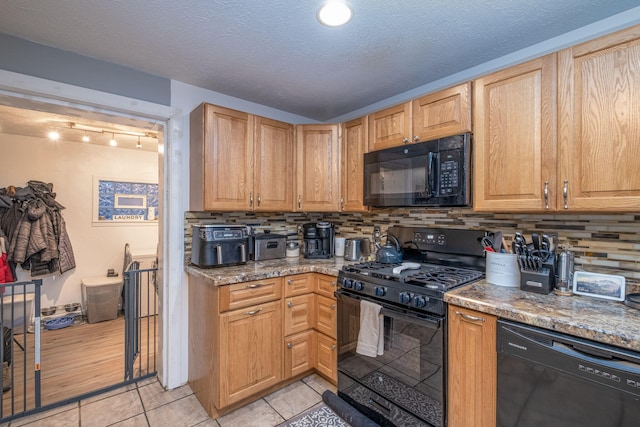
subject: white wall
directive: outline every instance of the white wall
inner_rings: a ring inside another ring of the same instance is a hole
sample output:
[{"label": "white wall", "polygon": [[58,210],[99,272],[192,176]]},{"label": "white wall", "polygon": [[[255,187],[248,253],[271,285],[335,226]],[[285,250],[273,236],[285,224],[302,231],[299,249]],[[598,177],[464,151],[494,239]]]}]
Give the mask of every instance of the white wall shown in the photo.
[{"label": "white wall", "polygon": [[[45,138],[37,138],[0,134],[0,152],[2,156],[2,173],[0,177],[0,187],[11,185],[24,188],[29,180],[37,180],[53,184],[56,200],[66,208],[62,212],[73,248],[77,268],[65,273],[43,276],[42,306],[59,305],[81,301],[81,281],[83,277],[106,274],[108,269],[122,270],[124,244],[129,243],[133,252],[155,252],[158,240],[158,223],[139,225],[120,225],[92,226],[94,176],[102,178],[115,178],[134,181],[158,182],[158,154],[153,152],[123,149],[64,141],[52,142]],[[18,280],[30,280],[29,272],[17,267]]]}]

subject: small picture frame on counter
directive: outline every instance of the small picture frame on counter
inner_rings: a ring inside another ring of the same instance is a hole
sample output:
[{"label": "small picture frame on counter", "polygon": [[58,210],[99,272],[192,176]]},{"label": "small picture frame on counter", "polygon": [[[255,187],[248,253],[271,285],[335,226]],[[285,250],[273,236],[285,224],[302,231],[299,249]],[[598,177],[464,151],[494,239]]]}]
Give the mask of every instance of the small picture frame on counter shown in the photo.
[{"label": "small picture frame on counter", "polygon": [[624,301],[625,297],[625,277],[621,276],[595,273],[580,271],[575,271],[573,277],[573,292],[574,294],[587,296],[617,301]]}]

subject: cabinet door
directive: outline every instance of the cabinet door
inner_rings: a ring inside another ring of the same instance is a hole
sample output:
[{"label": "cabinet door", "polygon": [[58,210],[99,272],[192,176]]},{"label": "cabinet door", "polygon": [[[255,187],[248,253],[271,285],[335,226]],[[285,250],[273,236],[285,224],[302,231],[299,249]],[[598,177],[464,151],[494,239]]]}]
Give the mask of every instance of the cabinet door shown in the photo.
[{"label": "cabinet door", "polygon": [[291,336],[285,337],[284,360],[284,378],[285,380],[311,370],[314,366],[315,348],[315,331],[309,330]]},{"label": "cabinet door", "polygon": [[474,193],[473,210],[478,211],[539,211],[555,209],[555,197],[545,198],[545,188],[550,193],[556,185],[556,55],[552,54],[508,69],[485,76],[476,80],[474,86]]},{"label": "cabinet door", "polygon": [[321,333],[316,333],[316,363],[315,367],[317,371],[334,382],[335,384],[337,381],[337,364],[336,339],[327,336]]},{"label": "cabinet door", "polygon": [[419,141],[435,139],[471,131],[471,83],[469,82],[413,100],[412,113],[412,135],[417,137]]},{"label": "cabinet door", "polygon": [[260,211],[291,211],[293,196],[293,125],[256,116],[255,121],[255,191],[254,209]]},{"label": "cabinet door", "polygon": [[285,297],[287,297],[311,293],[314,291],[314,282],[312,273],[308,273],[306,274],[293,275],[285,277]]},{"label": "cabinet door", "polygon": [[636,26],[559,52],[559,149],[560,169],[557,195],[558,210],[605,211],[637,211],[640,204],[640,107],[638,102],[640,95],[640,27]]},{"label": "cabinet door", "polygon": [[336,327],[337,321],[336,298],[329,298],[318,295],[316,296],[315,313],[315,330],[335,339],[337,335]]},{"label": "cabinet door", "polygon": [[368,116],[369,126],[369,152],[413,142],[411,134],[411,102],[408,102],[373,113]]},{"label": "cabinet door", "polygon": [[274,301],[269,303],[253,306],[220,315],[220,340],[218,349],[220,353],[220,392],[218,408],[222,408],[278,383],[282,378],[282,328],[281,301]]},{"label": "cabinet door", "polygon": [[338,125],[298,125],[297,130],[297,157],[296,168],[297,184],[296,195],[297,199],[295,203],[298,211],[316,212],[325,211],[340,211],[340,158]]},{"label": "cabinet door", "polygon": [[313,328],[314,324],[314,312],[315,294],[307,294],[284,299],[284,335],[286,336],[304,331]]},{"label": "cabinet door", "polygon": [[318,294],[330,298],[335,299],[334,292],[337,286],[337,277],[333,276],[315,273],[315,285],[316,283],[315,292]]},{"label": "cabinet door", "polygon": [[368,209],[363,202],[364,191],[363,187],[364,171],[364,155],[367,151],[368,137],[367,117],[349,121],[343,125],[342,158],[342,187],[341,210],[346,212],[365,211]]},{"label": "cabinet door", "polygon": [[251,195],[253,191],[253,116],[242,112],[203,103],[191,113],[190,174],[191,195],[190,205],[192,210],[249,210]]},{"label": "cabinet door", "polygon": [[448,311],[449,328],[448,351],[448,426],[453,427],[495,427],[496,421],[497,356],[496,347],[496,317],[455,306],[449,304]]}]

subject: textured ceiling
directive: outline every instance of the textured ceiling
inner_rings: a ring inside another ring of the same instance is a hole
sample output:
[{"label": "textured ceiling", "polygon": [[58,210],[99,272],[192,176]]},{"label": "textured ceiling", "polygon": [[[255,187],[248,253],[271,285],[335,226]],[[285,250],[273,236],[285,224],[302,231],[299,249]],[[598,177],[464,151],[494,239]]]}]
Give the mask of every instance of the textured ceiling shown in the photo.
[{"label": "textured ceiling", "polygon": [[316,12],[324,0],[277,0],[259,1],[225,0],[192,0],[185,2],[170,0],[57,0],[1,0],[0,32],[208,89],[320,121],[329,120],[559,35],[637,6],[637,0],[346,0],[353,8],[353,20],[344,27],[328,28],[316,22]]}]

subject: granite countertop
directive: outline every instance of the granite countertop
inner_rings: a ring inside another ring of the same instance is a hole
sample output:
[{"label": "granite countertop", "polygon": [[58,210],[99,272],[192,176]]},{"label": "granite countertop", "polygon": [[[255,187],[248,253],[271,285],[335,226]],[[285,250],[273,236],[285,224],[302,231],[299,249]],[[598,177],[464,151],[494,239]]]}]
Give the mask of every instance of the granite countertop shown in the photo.
[{"label": "granite countertop", "polygon": [[494,285],[482,280],[447,292],[444,299],[448,303],[490,314],[503,318],[624,348],[640,351],[640,310],[629,308],[620,302],[576,295],[568,296],[558,296],[553,293],[545,295],[522,291],[519,287],[507,287]]},{"label": "granite countertop", "polygon": [[189,274],[203,279],[214,286],[218,286],[282,276],[314,272],[328,275],[337,276],[343,265],[356,262],[346,261],[340,257],[336,257],[329,259],[307,259],[301,256],[299,257],[285,258],[261,261],[251,261],[241,265],[216,268],[200,268],[194,265],[189,264],[185,266],[185,271]]}]

